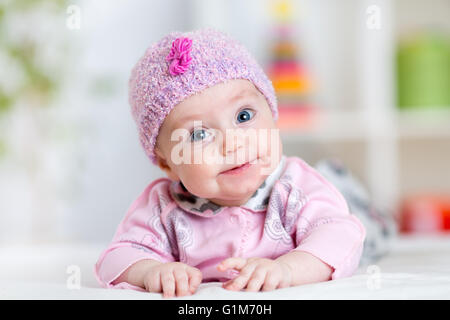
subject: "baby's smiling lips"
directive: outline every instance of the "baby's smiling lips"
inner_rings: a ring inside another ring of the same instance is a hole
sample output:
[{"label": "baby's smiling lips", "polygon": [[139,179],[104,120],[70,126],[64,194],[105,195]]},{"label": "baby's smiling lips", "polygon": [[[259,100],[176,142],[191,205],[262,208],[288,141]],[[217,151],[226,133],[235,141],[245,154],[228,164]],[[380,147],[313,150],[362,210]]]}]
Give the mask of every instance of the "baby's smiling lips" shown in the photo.
[{"label": "baby's smiling lips", "polygon": [[223,171],[219,174],[237,174],[243,171],[255,163],[255,160],[251,160],[253,161],[248,161],[240,165],[235,166],[229,169]]}]

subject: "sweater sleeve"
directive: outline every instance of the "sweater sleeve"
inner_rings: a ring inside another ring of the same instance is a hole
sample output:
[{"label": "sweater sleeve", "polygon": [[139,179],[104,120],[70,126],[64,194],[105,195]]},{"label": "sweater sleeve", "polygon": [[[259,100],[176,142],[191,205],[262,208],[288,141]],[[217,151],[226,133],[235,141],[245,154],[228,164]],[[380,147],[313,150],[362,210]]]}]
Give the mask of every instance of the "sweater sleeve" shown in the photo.
[{"label": "sweater sleeve", "polygon": [[156,180],[150,184],[136,200],[130,206],[124,218],[119,225],[113,238],[110,244],[101,254],[94,268],[95,275],[100,284],[104,287],[127,288],[143,291],[143,289],[124,282],[115,284],[112,283],[116,279],[130,266],[139,261],[145,259],[153,259],[164,263],[176,261],[172,254],[170,243],[161,220],[161,214],[165,207],[160,195],[161,189],[165,184],[160,182],[165,179],[163,178]]},{"label": "sweater sleeve", "polygon": [[309,253],[318,258],[333,268],[332,279],[336,279],[352,275],[357,268],[361,257],[365,235],[365,228],[355,215],[350,214],[347,204],[345,200],[338,190],[311,167],[304,167],[308,171],[306,179],[308,183],[304,183],[308,200],[297,217],[295,232],[295,238],[296,246],[295,250]]}]

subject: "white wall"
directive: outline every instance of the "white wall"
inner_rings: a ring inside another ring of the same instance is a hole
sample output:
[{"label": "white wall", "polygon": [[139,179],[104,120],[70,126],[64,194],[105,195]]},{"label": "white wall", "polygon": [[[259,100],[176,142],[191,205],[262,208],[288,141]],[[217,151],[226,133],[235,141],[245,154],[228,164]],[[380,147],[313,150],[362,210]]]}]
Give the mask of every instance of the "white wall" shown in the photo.
[{"label": "white wall", "polygon": [[[102,0],[74,2],[81,10],[81,28],[77,30],[66,30],[68,40],[74,49],[67,59],[71,72],[61,99],[58,118],[63,128],[69,119],[77,136],[63,157],[55,156],[53,161],[71,174],[64,186],[64,197],[53,194],[54,210],[53,214],[27,206],[27,193],[16,194],[16,199],[24,199],[22,211],[32,211],[33,223],[41,226],[34,231],[33,239],[52,240],[109,241],[128,207],[148,183],[163,175],[146,157],[139,143],[136,128],[129,111],[127,92],[127,83],[131,69],[149,45],[171,31],[192,29],[207,26],[214,26],[226,30],[246,45],[261,63],[267,62],[266,49],[271,36],[268,12],[269,0],[153,0],[149,1],[131,0]],[[336,1],[332,0],[295,0],[296,7],[298,40],[303,56],[315,78],[320,79],[315,97],[318,107],[352,109],[359,105],[358,97],[353,89],[358,82],[355,43],[357,23],[357,0]],[[8,219],[0,218],[5,231],[15,218],[17,226],[23,224],[29,218],[11,215]],[[28,222],[27,229],[15,237],[14,227],[8,235],[13,242],[34,228]]]},{"label": "white wall", "polygon": [[[73,79],[73,83],[69,85],[68,94],[78,100],[78,107],[83,110],[85,125],[88,132],[81,145],[81,157],[77,194],[72,200],[73,205],[65,215],[59,231],[59,237],[86,241],[91,240],[109,241],[131,202],[135,199],[152,180],[163,175],[158,168],[152,165],[144,153],[140,145],[135,124],[131,116],[128,101],[127,85],[131,69],[150,44],[159,39],[168,32],[186,27],[186,2],[182,0],[118,1],[97,0],[82,2],[81,7],[83,16],[78,43],[80,55],[76,60],[77,67]],[[90,94],[93,79],[112,79],[112,93],[100,97]]]}]

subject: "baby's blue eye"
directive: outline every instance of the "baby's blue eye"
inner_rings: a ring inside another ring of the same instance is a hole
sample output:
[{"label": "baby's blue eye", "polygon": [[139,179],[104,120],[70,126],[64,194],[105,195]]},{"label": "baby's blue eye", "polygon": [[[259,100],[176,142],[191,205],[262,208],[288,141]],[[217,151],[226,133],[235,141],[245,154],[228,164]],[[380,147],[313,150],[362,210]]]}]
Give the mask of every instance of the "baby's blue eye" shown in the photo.
[{"label": "baby's blue eye", "polygon": [[237,119],[239,123],[245,122],[248,121],[253,118],[254,112],[250,109],[244,109],[238,113]]},{"label": "baby's blue eye", "polygon": [[191,141],[200,141],[206,138],[208,135],[207,131],[203,129],[198,129],[200,130],[194,130],[191,135]]}]

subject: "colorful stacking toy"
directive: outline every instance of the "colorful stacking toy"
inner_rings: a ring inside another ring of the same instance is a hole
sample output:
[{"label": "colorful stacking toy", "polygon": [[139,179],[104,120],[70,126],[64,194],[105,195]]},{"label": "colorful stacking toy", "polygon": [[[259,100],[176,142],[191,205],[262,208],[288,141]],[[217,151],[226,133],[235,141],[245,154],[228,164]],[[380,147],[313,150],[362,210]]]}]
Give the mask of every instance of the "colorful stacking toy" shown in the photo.
[{"label": "colorful stacking toy", "polygon": [[277,97],[279,105],[279,115],[278,126],[283,129],[296,129],[308,127],[312,122],[313,109],[309,100],[312,89],[311,79],[308,73],[307,69],[300,56],[300,52],[295,39],[295,26],[293,22],[293,11],[292,2],[287,0],[276,1],[272,9],[272,13],[275,21],[274,26],[274,37],[270,55],[270,62],[266,69],[268,75],[272,81]]}]

